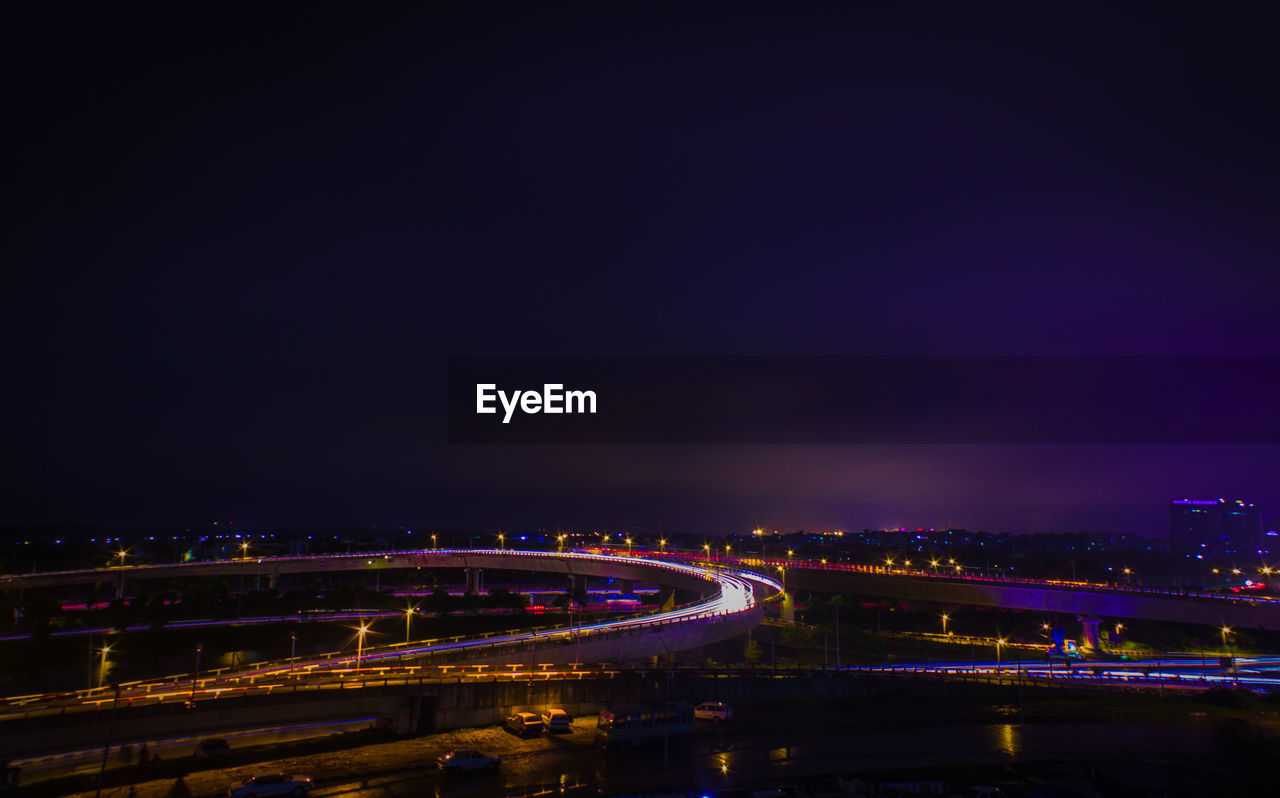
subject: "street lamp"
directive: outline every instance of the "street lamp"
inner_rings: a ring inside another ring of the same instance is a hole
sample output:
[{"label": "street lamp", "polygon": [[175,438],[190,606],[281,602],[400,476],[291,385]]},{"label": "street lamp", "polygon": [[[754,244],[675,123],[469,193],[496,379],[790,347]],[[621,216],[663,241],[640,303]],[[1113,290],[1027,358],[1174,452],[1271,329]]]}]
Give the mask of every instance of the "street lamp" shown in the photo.
[{"label": "street lamp", "polygon": [[628,557],[632,554],[632,545],[633,543],[632,538],[628,537],[626,539]]},{"label": "street lamp", "polygon": [[359,628],[358,637],[357,670],[361,667],[364,642],[366,634],[369,628],[369,624],[362,624]]},{"label": "street lamp", "polygon": [[1229,646],[1227,636],[1232,633],[1232,629],[1226,626],[1222,626],[1220,630],[1224,647]]},{"label": "street lamp", "polygon": [[794,554],[794,552],[792,549],[788,549],[787,552],[787,556],[788,558],[792,558]]},{"label": "street lamp", "polygon": [[997,664],[996,672],[999,677],[1001,670],[1001,647],[1005,644],[1005,640],[1002,638],[997,638],[996,642]]},{"label": "street lamp", "polygon": [[562,534],[557,537],[558,545],[558,551],[563,551],[564,543],[566,536]]},{"label": "street lamp", "polygon": [[110,644],[104,645],[101,651],[101,661],[98,685],[100,687],[104,685],[108,656],[110,649]]},{"label": "street lamp", "polygon": [[505,550],[505,538],[504,534],[500,533],[497,535],[500,545],[500,550]]},{"label": "street lamp", "polygon": [[431,537],[432,543],[432,549],[438,548],[437,539],[437,535],[432,533]]},{"label": "street lamp", "polygon": [[410,607],[405,610],[406,626],[406,630],[405,643],[408,644],[411,639],[411,620],[416,608]]},{"label": "street lamp", "polygon": [[944,613],[941,616],[942,630],[944,635],[948,634],[947,633],[947,623],[949,619],[949,615]]},{"label": "street lamp", "polygon": [[664,537],[658,542],[660,543],[660,547],[662,551],[665,551],[665,547],[667,542]]},{"label": "street lamp", "polygon": [[707,557],[710,558],[710,544],[706,544],[705,542],[703,547]]},{"label": "street lamp", "polygon": [[939,564],[938,560],[934,559],[929,562],[936,576],[937,573],[937,568]]},{"label": "street lamp", "polygon": [[731,545],[726,545],[725,548],[726,555],[725,555],[727,560],[730,557]]},{"label": "street lamp", "polygon": [[115,556],[120,559],[120,565],[122,568],[125,564],[125,559],[127,555],[127,550],[122,548]]},{"label": "street lamp", "polygon": [[242,555],[243,558],[247,559],[248,555],[249,543],[246,541],[241,543]]}]

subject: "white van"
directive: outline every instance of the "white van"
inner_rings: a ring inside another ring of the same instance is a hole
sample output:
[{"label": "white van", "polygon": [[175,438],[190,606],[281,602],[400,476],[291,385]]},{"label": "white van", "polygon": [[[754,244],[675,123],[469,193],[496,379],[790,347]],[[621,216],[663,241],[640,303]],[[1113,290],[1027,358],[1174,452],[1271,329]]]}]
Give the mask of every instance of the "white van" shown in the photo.
[{"label": "white van", "polygon": [[543,727],[547,733],[569,733],[571,725],[571,718],[565,710],[557,708],[545,710],[541,717]]}]

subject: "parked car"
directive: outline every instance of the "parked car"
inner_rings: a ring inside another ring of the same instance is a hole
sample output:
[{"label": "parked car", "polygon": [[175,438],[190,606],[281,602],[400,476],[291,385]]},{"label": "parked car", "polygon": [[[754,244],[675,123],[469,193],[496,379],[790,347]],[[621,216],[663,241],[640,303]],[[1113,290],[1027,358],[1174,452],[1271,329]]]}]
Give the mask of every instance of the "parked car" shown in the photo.
[{"label": "parked car", "polygon": [[209,738],[198,742],[193,753],[194,757],[199,760],[212,760],[226,757],[230,753],[231,749],[229,744],[225,739],[219,738]]},{"label": "parked car", "polygon": [[541,722],[547,733],[568,733],[571,729],[571,725],[572,721],[571,717],[565,710],[557,708],[552,708],[543,712],[541,718]]},{"label": "parked car", "polygon": [[507,718],[504,724],[504,730],[522,737],[533,736],[540,734],[543,728],[543,723],[539,716],[531,712],[519,712]]},{"label": "parked car", "polygon": [[695,719],[700,720],[710,720],[716,722],[729,721],[732,717],[732,709],[725,702],[705,702],[695,707],[694,712]]},{"label": "parked car", "polygon": [[499,759],[485,755],[477,751],[468,749],[459,749],[444,754],[437,758],[437,766],[442,770],[451,771],[484,770],[482,769],[496,770],[499,765]]},{"label": "parked car", "polygon": [[268,774],[254,777],[233,785],[228,790],[228,798],[262,798],[280,795],[303,796],[308,794],[312,785],[312,779],[308,776],[300,776],[280,774]]}]

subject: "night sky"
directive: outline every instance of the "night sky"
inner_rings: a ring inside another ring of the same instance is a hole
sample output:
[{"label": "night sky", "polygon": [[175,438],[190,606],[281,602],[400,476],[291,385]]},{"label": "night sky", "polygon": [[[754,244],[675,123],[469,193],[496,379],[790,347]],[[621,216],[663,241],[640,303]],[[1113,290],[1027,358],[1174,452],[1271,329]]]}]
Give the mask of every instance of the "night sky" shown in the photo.
[{"label": "night sky", "polygon": [[440,13],[354,6],[236,14],[214,5],[155,17],[6,9],[3,23],[6,177],[3,313],[4,468],[0,523],[87,522],[187,527],[231,518],[246,526],[629,527],[707,531],[953,525],[1014,532],[1095,529],[1162,535],[1170,497],[1247,497],[1280,519],[1280,446],[447,446],[443,376],[447,354],[1280,354],[1280,147],[1271,20],[1233,9],[1153,9],[1158,15],[1043,3],[966,9],[885,3],[844,11],[779,4],[661,11],[605,3],[542,9],[464,4]]}]

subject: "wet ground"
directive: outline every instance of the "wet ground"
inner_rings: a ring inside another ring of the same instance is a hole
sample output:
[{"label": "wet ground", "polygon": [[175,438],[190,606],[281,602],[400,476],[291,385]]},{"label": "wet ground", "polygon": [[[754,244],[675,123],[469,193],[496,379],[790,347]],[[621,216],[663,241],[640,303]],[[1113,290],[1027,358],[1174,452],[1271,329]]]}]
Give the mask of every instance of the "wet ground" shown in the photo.
[{"label": "wet ground", "polygon": [[[964,764],[1009,764],[1065,760],[1132,761],[1147,760],[1190,761],[1221,745],[1219,726],[1201,714],[1155,720],[1044,722],[1022,725],[1015,716],[1007,722],[964,723],[940,716],[933,721],[917,706],[908,720],[893,716],[892,706],[874,709],[884,720],[859,714],[853,705],[796,713],[774,705],[742,705],[734,722],[721,725],[704,724],[695,732],[633,749],[602,751],[593,744],[595,717],[576,718],[572,733],[522,740],[495,728],[467,730],[191,774],[184,781],[195,796],[224,794],[230,783],[258,773],[281,772],[304,773],[316,779],[315,796],[432,796],[436,798],[527,795],[577,784],[592,784],[608,795],[670,790],[703,792],[769,781],[777,783],[816,775]],[[464,746],[502,758],[497,773],[444,774],[434,769],[434,759],[442,752]],[[172,778],[136,784],[139,798],[159,798],[173,786]],[[124,796],[127,785],[102,791],[105,796]]]}]

